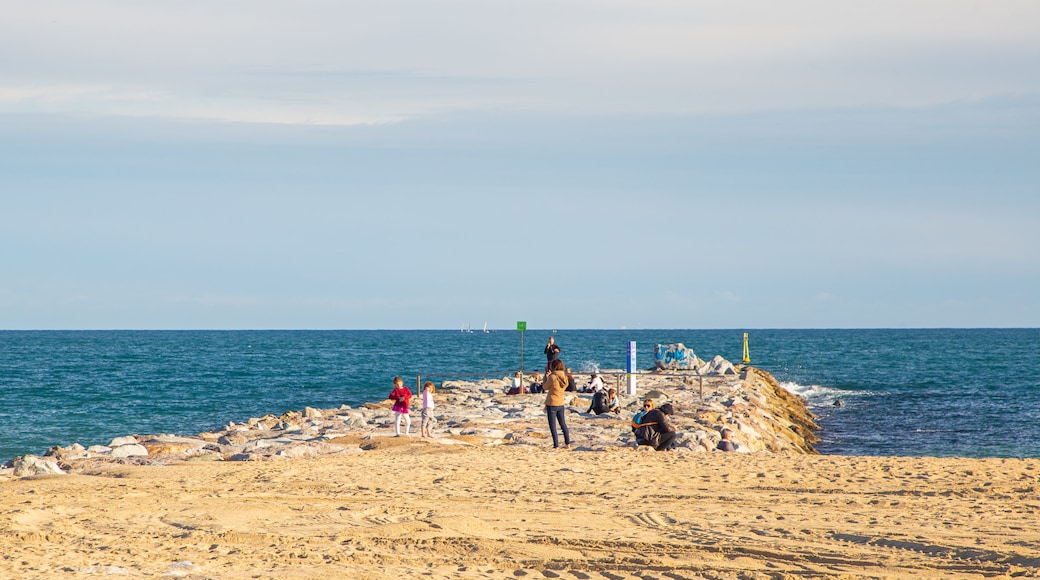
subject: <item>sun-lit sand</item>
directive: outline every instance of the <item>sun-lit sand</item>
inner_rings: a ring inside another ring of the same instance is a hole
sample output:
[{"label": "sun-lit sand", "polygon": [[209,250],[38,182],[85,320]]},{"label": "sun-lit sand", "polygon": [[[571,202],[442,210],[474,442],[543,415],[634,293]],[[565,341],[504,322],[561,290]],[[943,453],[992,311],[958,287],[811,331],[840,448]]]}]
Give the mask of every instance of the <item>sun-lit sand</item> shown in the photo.
[{"label": "sun-lit sand", "polygon": [[1040,460],[881,458],[770,454],[658,453],[646,449],[618,448],[597,452],[554,450],[548,447],[447,445],[404,437],[386,439],[364,453],[260,462],[206,462],[143,467],[102,464],[88,474],[39,476],[0,482],[0,578],[155,577],[208,578],[698,578],[969,577],[1037,576],[1040,572]]}]

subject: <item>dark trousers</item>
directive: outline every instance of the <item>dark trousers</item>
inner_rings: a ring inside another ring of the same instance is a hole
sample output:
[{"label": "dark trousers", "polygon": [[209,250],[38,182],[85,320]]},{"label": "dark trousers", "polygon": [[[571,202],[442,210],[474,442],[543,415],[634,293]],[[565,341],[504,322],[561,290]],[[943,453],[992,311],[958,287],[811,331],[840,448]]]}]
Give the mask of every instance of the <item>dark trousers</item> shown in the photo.
[{"label": "dark trousers", "polygon": [[676,436],[676,432],[660,432],[657,445],[654,446],[655,450],[660,451],[667,450],[671,448]]},{"label": "dark trousers", "polygon": [[556,425],[558,421],[563,432],[565,445],[570,445],[571,441],[565,418],[566,410],[565,406],[548,406],[547,411],[548,422],[553,442],[553,447],[558,449],[559,443]]}]

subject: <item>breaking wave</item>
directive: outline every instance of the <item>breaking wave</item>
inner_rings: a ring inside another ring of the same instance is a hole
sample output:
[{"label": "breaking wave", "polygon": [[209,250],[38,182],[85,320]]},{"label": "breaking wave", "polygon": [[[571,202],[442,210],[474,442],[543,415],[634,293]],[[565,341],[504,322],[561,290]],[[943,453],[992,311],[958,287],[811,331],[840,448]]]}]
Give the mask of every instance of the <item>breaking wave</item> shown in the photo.
[{"label": "breaking wave", "polygon": [[836,401],[873,395],[870,391],[855,391],[845,390],[819,385],[803,385],[793,382],[780,382],[781,386],[790,392],[803,397],[807,402],[809,406],[828,406],[833,405]]}]

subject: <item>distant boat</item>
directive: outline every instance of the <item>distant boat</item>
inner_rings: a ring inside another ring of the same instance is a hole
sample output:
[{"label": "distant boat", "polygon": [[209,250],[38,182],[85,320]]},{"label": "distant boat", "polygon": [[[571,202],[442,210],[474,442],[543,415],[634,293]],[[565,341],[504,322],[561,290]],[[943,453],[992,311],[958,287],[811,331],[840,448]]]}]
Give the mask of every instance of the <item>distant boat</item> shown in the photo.
[{"label": "distant boat", "polygon": [[488,333],[489,332],[487,328],[487,322],[485,322],[483,326],[483,331],[484,333]]},{"label": "distant boat", "polygon": [[469,325],[468,324],[464,324],[461,329],[462,334],[463,333],[472,333],[472,331]]}]

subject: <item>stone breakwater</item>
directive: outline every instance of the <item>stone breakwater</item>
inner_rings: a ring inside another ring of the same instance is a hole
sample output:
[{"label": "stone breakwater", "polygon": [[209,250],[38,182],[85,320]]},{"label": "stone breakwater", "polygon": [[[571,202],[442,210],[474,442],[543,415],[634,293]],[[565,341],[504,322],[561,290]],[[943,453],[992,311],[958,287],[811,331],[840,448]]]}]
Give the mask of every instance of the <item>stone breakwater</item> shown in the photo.
[{"label": "stone breakwater", "polygon": [[[216,461],[263,461],[363,452],[400,445],[511,445],[551,447],[543,408],[544,394],[507,395],[509,377],[472,382],[444,381],[435,394],[437,424],[432,438],[419,438],[419,397],[413,399],[411,437],[395,437],[390,400],[368,403],[356,408],[318,409],[310,408],[230,423],[225,428],[191,437],[159,434],[118,437],[106,445],[53,447],[42,457],[27,455],[14,458],[0,470],[0,476],[20,477],[44,474],[87,473],[102,464],[159,465],[177,462]],[[647,447],[636,447],[630,426],[631,418],[647,397],[659,405],[669,401],[677,411],[672,418],[678,432],[678,452],[713,452],[724,426],[732,430],[740,451],[786,454],[814,454],[816,423],[801,398],[783,389],[769,373],[753,367],[737,368],[716,356],[709,376],[680,370],[637,375],[637,395],[620,394],[621,414],[588,414],[592,394],[567,392],[567,421],[573,439],[572,450],[592,452],[628,451],[653,452]],[[604,371],[609,387],[625,387],[621,372]]]}]

